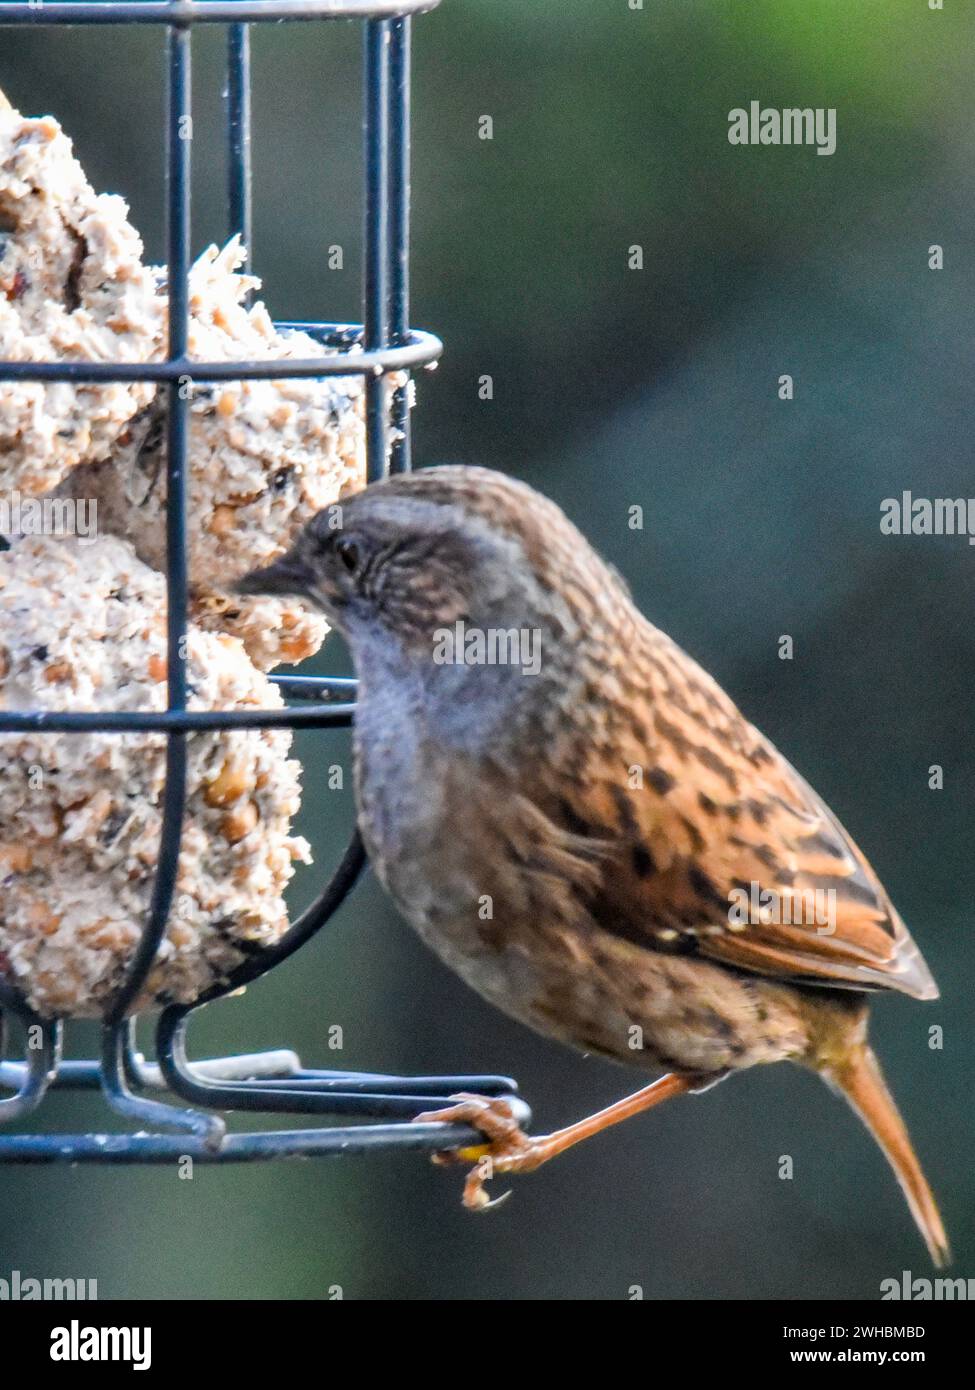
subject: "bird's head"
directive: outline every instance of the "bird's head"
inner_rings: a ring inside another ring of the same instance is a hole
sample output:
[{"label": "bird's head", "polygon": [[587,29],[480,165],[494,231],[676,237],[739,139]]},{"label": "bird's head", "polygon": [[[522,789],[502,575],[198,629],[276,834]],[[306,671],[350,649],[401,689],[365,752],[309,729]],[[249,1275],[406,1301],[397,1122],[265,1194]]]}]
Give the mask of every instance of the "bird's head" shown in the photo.
[{"label": "bird's head", "polygon": [[605,591],[609,573],[558,507],[526,485],[491,470],[468,467],[442,467],[394,477],[373,485],[313,517],[290,551],[270,565],[247,574],[236,587],[240,593],[300,595],[320,608],[347,638],[356,657],[378,642],[392,643],[406,658],[428,663],[442,633],[463,623],[467,629],[535,631],[572,639],[594,615],[580,613],[575,593]]}]

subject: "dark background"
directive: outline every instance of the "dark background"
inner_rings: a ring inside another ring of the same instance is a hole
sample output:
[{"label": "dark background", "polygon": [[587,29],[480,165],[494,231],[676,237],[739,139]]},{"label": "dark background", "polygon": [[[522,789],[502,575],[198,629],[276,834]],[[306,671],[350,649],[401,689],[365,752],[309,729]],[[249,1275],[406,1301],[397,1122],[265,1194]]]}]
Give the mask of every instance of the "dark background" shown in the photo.
[{"label": "dark background", "polygon": [[[873,1034],[941,1202],[962,1277],[975,1274],[972,976],[973,552],[964,539],[881,536],[880,501],[905,489],[929,498],[972,494],[974,13],[953,0],[936,13],[922,0],[644,0],[450,0],[416,22],[414,322],[445,337],[444,363],[418,383],[416,462],[480,462],[514,472],[554,495],[626,576],[645,611],[696,655],[831,803],[883,876],[943,987],[939,1003],[879,1000]],[[0,1175],[0,1273],[97,1278],[101,1296],[321,1298],[339,1284],[348,1298],[618,1298],[639,1284],[647,1298],[877,1298],[882,1277],[931,1273],[891,1174],[855,1118],[812,1077],[778,1066],[624,1125],[523,1181],[501,1211],[473,1218],[459,1208],[460,1179],[412,1156],[198,1171],[190,1183],[166,1171],[4,1169]],[[533,1103],[539,1129],[570,1121],[642,1084],[638,1075],[564,1051],[495,1014],[427,955],[368,879],[322,937],[242,999],[210,1009],[192,1034],[196,1053],[292,1044],[313,1064],[396,1071],[512,1071]],[[360,213],[360,35],[355,25],[268,26],[254,33],[256,258],[276,318],[358,318]],[[161,255],[161,33],[115,30],[0,32],[0,81],[22,110],[59,116],[96,188],[123,192],[153,257]],[[195,36],[195,245],[224,236],[220,33]],[[350,794],[324,790],[327,764],[348,761],[346,733],[302,737],[306,792],[302,823],[318,859],[295,887],[297,909],[334,862],[351,822]],[[767,106],[836,107],[838,152],[728,145],[728,111],[755,98]],[[44,1112],[51,1127],[102,1124],[94,1102],[54,1098]],[[344,670],[343,652],[332,642],[310,670]],[[797,382],[794,402],[777,399],[777,378],[787,371]],[[326,246],[345,247],[344,271],[325,269]],[[945,270],[928,270],[928,246],[945,246]],[[643,245],[644,270],[627,270],[627,247]],[[325,1045],[331,1024],[345,1030],[341,1055]],[[645,530],[627,528],[628,507],[644,506]],[[493,115],[494,141],[476,138],[480,115]],[[477,378],[494,377],[494,401],[478,400]],[[782,633],[794,636],[795,660],[777,659]],[[927,787],[933,763],[944,766],[944,791]],[[777,1177],[782,1154],[794,1157],[794,1180]],[[930,1026],[944,1027],[943,1050],[928,1047]]]}]

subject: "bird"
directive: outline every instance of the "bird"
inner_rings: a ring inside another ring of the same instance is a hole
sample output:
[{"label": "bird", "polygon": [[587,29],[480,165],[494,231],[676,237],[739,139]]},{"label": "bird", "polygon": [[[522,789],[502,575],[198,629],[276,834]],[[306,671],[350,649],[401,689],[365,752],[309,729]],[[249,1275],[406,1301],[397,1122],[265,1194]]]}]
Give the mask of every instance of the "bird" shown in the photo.
[{"label": "bird", "polygon": [[472,466],[447,465],[387,476],[315,516],[280,559],[239,579],[240,592],[299,595],[322,610],[348,643],[359,681],[353,737],[358,824],[373,867],[401,913],[446,965],[489,1002],[536,1031],[586,1052],[665,1074],[597,1114],[546,1135],[525,1134],[505,1098],[462,1093],[417,1120],[468,1123],[484,1141],[437,1155],[468,1166],[462,1200],[472,1210],[493,1204],[485,1183],[503,1173],[530,1172],[582,1140],[675,1096],[701,1092],[748,1066],[788,1061],[816,1072],[853,1107],[890,1163],[935,1265],[948,1261],[949,1247],[939,1210],[867,1036],[870,995],[891,990],[925,1001],[939,997],[932,974],[869,862],[821,798],[700,665],[638,610],[621,575],[598,555],[557,504],[507,473]]}]

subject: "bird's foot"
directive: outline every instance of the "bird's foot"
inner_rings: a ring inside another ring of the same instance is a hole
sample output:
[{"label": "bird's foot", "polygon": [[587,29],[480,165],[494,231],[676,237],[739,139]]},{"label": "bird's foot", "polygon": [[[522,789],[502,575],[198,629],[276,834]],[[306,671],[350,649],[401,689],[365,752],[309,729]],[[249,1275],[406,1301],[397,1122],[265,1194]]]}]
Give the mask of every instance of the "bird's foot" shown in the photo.
[{"label": "bird's foot", "polygon": [[484,1135],[487,1143],[438,1152],[434,1156],[434,1162],[440,1164],[463,1163],[472,1164],[464,1185],[463,1204],[470,1210],[484,1210],[500,1205],[510,1193],[491,1200],[485,1189],[485,1183],[500,1174],[532,1171],[552,1156],[545,1137],[532,1137],[522,1132],[509,1102],[501,1098],[489,1098],[470,1093],[460,1093],[450,1098],[457,1103],[445,1109],[419,1114],[413,1123],[467,1124]]}]

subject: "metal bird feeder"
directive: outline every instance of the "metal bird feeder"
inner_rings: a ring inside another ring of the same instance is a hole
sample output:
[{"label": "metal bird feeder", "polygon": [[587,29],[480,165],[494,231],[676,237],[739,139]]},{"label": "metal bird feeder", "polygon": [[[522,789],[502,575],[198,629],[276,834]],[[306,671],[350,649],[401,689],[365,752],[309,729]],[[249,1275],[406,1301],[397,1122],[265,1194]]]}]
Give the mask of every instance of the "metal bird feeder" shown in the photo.
[{"label": "metal bird feeder", "polygon": [[[128,1016],[164,939],[176,884],[186,797],[187,741],[197,731],[268,727],[347,728],[353,719],[355,682],[336,678],[273,677],[289,706],[269,711],[188,711],[185,662],[179,656],[188,624],[187,477],[189,403],[178,390],[181,377],[203,382],[360,374],[366,381],[366,454],[368,479],[411,467],[408,385],[389,386],[387,376],[433,363],[443,346],[435,336],[409,327],[409,81],[411,16],[435,8],[436,0],[109,0],[101,3],[0,4],[0,26],[151,24],[165,31],[168,96],[165,138],[167,205],[166,241],[170,300],[168,357],[155,363],[2,362],[0,379],[54,382],[151,381],[168,391],[167,594],[168,694],[165,712],[0,712],[0,732],[165,733],[167,742],[161,842],[148,916],[127,973],[103,1021],[101,1057],[86,1062],[62,1058],[63,1020],[38,1017],[11,983],[0,979],[0,1092],[0,1145],[0,1163],[167,1163],[183,1156],[214,1163],[395,1149],[436,1150],[473,1140],[467,1127],[409,1123],[421,1111],[442,1106],[459,1089],[509,1096],[516,1084],[498,1075],[405,1077],[306,1069],[292,1051],[276,1051],[190,1063],[184,1046],[188,1020],[196,1010],[251,983],[298,950],[326,924],[354,886],[365,864],[363,845],[355,832],[330,882],[275,946],[257,952],[190,1006],[168,1006],[157,1019],[154,1064],[135,1051],[135,1020]],[[196,23],[223,24],[227,31],[228,230],[251,248],[250,27],[254,22],[357,20],[363,24],[365,160],[363,325],[291,323],[337,351],[327,359],[205,362],[188,358],[192,143],[179,135],[191,109],[190,44]],[[138,1126],[139,1133],[9,1133],[9,1127],[37,1110],[49,1090],[100,1090],[110,1109]],[[381,1122],[228,1134],[222,1112],[238,1111]],[[23,1060],[6,1059],[15,1019],[24,1035]]]}]

